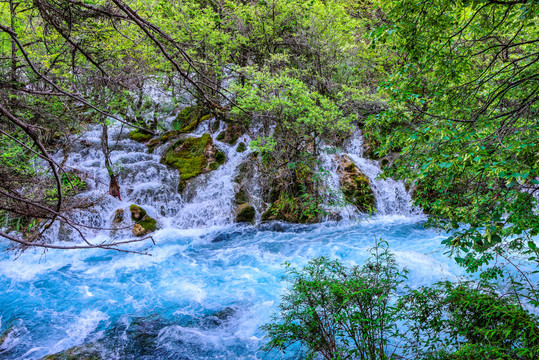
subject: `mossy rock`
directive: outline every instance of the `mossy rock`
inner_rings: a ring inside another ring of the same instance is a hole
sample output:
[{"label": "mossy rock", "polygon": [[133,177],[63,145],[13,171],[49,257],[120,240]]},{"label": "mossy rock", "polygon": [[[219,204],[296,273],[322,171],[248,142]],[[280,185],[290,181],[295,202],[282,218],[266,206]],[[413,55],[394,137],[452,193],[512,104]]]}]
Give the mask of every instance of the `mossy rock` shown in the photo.
[{"label": "mossy rock", "polygon": [[348,156],[342,154],[337,171],[340,176],[341,189],[346,200],[357,208],[361,212],[373,212],[375,209],[375,197],[370,185],[369,180],[351,160]]},{"label": "mossy rock", "polygon": [[122,209],[119,209],[115,210],[112,222],[112,224],[120,224],[124,219],[124,210]]},{"label": "mossy rock", "polygon": [[245,143],[244,142],[240,142],[237,147],[236,150],[237,152],[242,153],[246,151],[247,149],[247,147]]},{"label": "mossy rock", "polygon": [[180,140],[173,145],[166,153],[163,160],[165,164],[169,165],[179,170],[181,181],[186,181],[201,174],[207,165],[207,160],[205,156],[205,149],[212,144],[212,140],[210,134],[205,134],[199,138],[189,138]]},{"label": "mossy rock", "polygon": [[216,140],[220,141],[225,142],[231,145],[235,145],[239,138],[244,132],[242,127],[241,126],[234,123],[229,123],[227,126],[226,130],[223,131],[217,136]]},{"label": "mossy rock", "polygon": [[181,110],[172,124],[173,129],[181,133],[186,133],[191,132],[197,128],[200,123],[212,117],[211,116],[210,112],[205,108],[201,106],[190,106]]},{"label": "mossy rock", "polygon": [[236,193],[235,194],[235,204],[237,205],[241,205],[249,202],[250,199],[248,194],[244,187],[240,187]]},{"label": "mossy rock", "polygon": [[148,234],[157,230],[158,229],[157,222],[154,218],[150,217],[144,209],[137,205],[134,204],[130,206],[131,219],[137,223],[134,226],[132,231],[135,236],[144,236]]},{"label": "mossy rock", "polygon": [[131,219],[132,221],[136,221],[137,222],[143,219],[147,214],[147,213],[144,209],[137,205],[133,204],[131,206],[130,204]]},{"label": "mossy rock", "polygon": [[216,149],[209,134],[205,134],[198,138],[194,138],[190,137],[185,139],[181,139],[171,146],[162,158],[162,162],[179,170],[180,174],[180,183],[178,189],[182,193],[187,183],[187,181],[203,173],[214,170],[224,163],[226,159],[224,153]]},{"label": "mossy rock", "polygon": [[239,184],[243,183],[253,176],[254,172],[256,158],[257,157],[253,155],[251,156],[250,156],[238,166],[237,171],[237,173],[233,180],[235,182]]},{"label": "mossy rock", "polygon": [[1,335],[0,333],[0,348],[8,337],[10,333],[13,329],[13,326],[9,326]]},{"label": "mossy rock", "polygon": [[250,223],[254,222],[256,212],[254,208],[251,204],[247,203],[241,205],[236,208],[236,214],[235,221],[238,222],[246,222]]},{"label": "mossy rock", "polygon": [[145,143],[151,140],[153,136],[149,133],[139,129],[135,129],[137,130],[129,131],[128,135],[130,139],[138,142]]}]

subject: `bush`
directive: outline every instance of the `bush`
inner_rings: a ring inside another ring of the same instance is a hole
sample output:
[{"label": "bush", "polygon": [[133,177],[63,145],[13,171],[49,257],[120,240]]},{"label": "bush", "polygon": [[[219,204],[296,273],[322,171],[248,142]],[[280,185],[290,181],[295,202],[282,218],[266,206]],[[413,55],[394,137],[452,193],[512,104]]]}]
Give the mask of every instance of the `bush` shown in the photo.
[{"label": "bush", "polygon": [[265,350],[285,350],[296,343],[306,349],[308,358],[313,359],[319,356],[325,359],[387,359],[391,349],[390,339],[398,337],[397,323],[400,310],[392,305],[397,295],[397,289],[404,279],[406,271],[398,268],[393,255],[389,251],[386,243],[380,243],[371,250],[371,256],[362,266],[346,267],[337,260],[332,261],[324,257],[313,259],[302,271],[289,266],[285,278],[290,283],[290,287],[282,299],[279,314],[273,317],[274,322],[264,326],[269,338]]},{"label": "bush", "polygon": [[322,257],[311,260],[304,268],[299,270],[288,265],[284,279],[290,283],[272,323],[263,326],[269,340],[263,349],[284,351],[293,346],[299,346],[305,350],[308,359],[322,358],[328,360],[361,359],[371,360],[400,359],[449,360],[501,360],[510,359],[529,360],[536,359],[539,352],[539,318],[528,311],[513,288],[508,290],[493,282],[479,281],[440,282],[428,287],[413,289],[403,285],[407,271],[398,267],[385,242],[379,242],[371,251],[371,257],[361,266],[347,267],[340,262]]}]

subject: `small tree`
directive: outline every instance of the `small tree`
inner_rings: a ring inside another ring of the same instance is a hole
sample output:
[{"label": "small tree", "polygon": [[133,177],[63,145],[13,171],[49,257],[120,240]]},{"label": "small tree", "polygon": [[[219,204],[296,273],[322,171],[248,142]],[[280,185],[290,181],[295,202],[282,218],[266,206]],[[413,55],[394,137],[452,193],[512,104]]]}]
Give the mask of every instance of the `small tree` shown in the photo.
[{"label": "small tree", "polygon": [[405,278],[406,271],[398,268],[393,255],[389,251],[385,242],[379,242],[371,251],[371,257],[361,266],[346,267],[340,262],[322,257],[311,260],[305,268],[299,270],[287,264],[288,269],[284,279],[292,284],[280,303],[280,312],[273,317],[274,322],[262,326],[270,340],[265,347],[266,351],[275,350],[283,351],[296,343],[307,350],[307,357],[311,359],[321,356],[325,359],[387,359],[392,357],[390,340],[399,338],[397,323],[400,317],[400,310],[393,306],[397,295],[397,289]]}]

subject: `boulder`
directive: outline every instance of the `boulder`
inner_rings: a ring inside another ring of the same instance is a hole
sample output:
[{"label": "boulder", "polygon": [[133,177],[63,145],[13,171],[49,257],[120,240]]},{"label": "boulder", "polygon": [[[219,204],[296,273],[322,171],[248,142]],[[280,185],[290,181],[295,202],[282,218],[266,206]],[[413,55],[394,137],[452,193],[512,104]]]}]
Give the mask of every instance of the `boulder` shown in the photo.
[{"label": "boulder", "polygon": [[242,185],[240,188],[239,186],[235,194],[235,204],[237,205],[241,205],[249,202],[250,201],[250,197],[248,193],[244,187]]},{"label": "boulder", "polygon": [[157,221],[148,215],[145,210],[137,205],[134,204],[130,206],[131,219],[136,222],[133,227],[132,231],[133,235],[139,237],[147,235],[152,232],[157,231]]},{"label": "boulder", "polygon": [[375,209],[375,199],[374,194],[370,186],[369,180],[352,161],[347,155],[341,155],[339,159],[339,164],[337,170],[340,177],[340,181],[341,189],[346,200],[357,208],[360,212],[373,212]]},{"label": "boulder", "polygon": [[41,360],[106,360],[99,353],[95,348],[90,345],[82,345],[80,346],[74,347],[61,352],[43,357]]},{"label": "boulder", "polygon": [[239,205],[236,209],[236,214],[235,221],[238,222],[246,222],[250,223],[254,222],[255,217],[256,213],[255,208],[249,203],[243,203],[245,204]]},{"label": "boulder", "polygon": [[112,222],[112,224],[116,225],[121,223],[124,219],[124,210],[122,209],[118,209],[116,210],[115,210]]}]

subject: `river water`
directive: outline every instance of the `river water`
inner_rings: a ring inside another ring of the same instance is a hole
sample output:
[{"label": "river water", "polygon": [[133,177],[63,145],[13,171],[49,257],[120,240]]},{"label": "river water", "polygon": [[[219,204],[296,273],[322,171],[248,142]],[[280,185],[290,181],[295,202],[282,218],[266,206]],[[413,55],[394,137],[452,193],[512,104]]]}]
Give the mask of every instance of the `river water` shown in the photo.
[{"label": "river water", "polygon": [[[163,147],[148,155],[145,146],[125,138],[126,131],[116,127],[111,132],[110,142],[116,142],[112,158],[121,168],[122,201],[105,196],[96,210],[75,215],[75,220],[96,226],[110,226],[115,211],[136,203],[157,219],[161,227],[154,235],[155,244],[149,250],[150,256],[102,250],[29,250],[21,254],[0,250],[0,359],[37,359],[78,346],[105,359],[262,359],[301,358],[301,354],[264,354],[258,350],[265,340],[259,327],[269,321],[286,286],[281,280],[285,261],[295,266],[305,265],[312,257],[325,256],[342,260],[347,264],[361,264],[378,238],[388,242],[400,265],[410,270],[408,286],[418,286],[460,276],[463,271],[444,255],[440,243],[445,235],[423,227],[425,217],[410,205],[410,197],[400,182],[376,179],[380,171],[376,163],[362,158],[357,142],[353,142],[344,150],[371,180],[379,212],[372,216],[361,215],[348,207],[340,210],[344,220],[313,225],[293,225],[276,222],[251,225],[233,224],[234,177],[240,164],[250,153],[237,153],[234,146],[216,141],[217,146],[227,154],[227,163],[217,170],[199,178],[183,196],[177,194],[178,172],[159,163]],[[99,198],[106,194],[106,173],[98,146],[100,133],[98,127],[90,130],[80,139],[79,147],[67,164],[88,174],[89,189],[83,196]],[[329,155],[322,160],[330,174],[328,182],[335,181],[335,159]],[[77,237],[59,226],[51,230],[50,238]],[[91,232],[87,235],[97,241],[108,238],[111,233]],[[128,245],[128,250],[143,250],[153,244],[145,242]],[[113,235],[118,238],[129,236],[129,230],[120,230]],[[210,124],[202,124],[196,134],[208,131]],[[127,215],[123,225],[130,223]],[[262,210],[257,208],[258,219]]]}]

